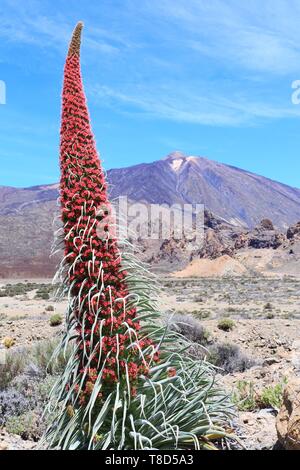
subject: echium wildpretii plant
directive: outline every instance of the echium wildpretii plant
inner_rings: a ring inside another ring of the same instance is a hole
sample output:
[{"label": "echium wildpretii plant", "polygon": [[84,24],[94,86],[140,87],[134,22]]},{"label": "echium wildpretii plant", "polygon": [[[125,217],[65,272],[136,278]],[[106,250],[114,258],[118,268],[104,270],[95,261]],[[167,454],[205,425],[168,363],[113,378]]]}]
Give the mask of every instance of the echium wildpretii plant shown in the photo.
[{"label": "echium wildpretii plant", "polygon": [[[63,240],[65,252],[59,271],[63,293],[68,295],[67,325],[65,335],[59,350],[65,349],[70,356],[66,368],[52,392],[49,407],[51,423],[45,437],[48,447],[63,449],[155,449],[214,448],[213,441],[226,437],[226,429],[232,410],[228,399],[214,384],[212,367],[205,362],[196,362],[177,348],[184,346],[184,339],[164,327],[155,302],[155,282],[131,255],[129,244],[119,247],[105,216],[109,208],[106,183],[94,142],[80,72],[80,46],[82,22],[74,30],[65,66],[63,92],[60,156],[61,175],[60,196]],[[98,232],[99,222],[103,225],[102,236]]]}]

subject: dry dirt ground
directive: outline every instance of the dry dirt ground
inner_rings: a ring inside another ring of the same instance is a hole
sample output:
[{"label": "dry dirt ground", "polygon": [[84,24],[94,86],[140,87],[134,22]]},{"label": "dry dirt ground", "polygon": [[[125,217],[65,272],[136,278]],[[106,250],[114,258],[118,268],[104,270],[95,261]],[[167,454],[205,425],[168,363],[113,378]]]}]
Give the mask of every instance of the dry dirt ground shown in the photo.
[{"label": "dry dirt ground", "polygon": [[[235,393],[243,382],[253,390],[247,398],[251,399],[263,389],[283,383],[293,376],[300,374],[300,337],[299,333],[300,307],[300,280],[289,276],[279,278],[235,277],[226,278],[176,279],[170,277],[162,279],[162,291],[160,295],[160,305],[163,311],[176,313],[182,315],[191,314],[207,331],[209,336],[208,343],[230,343],[238,346],[243,354],[253,361],[253,366],[243,372],[233,372],[225,374],[218,372],[218,379],[230,393]],[[7,335],[15,340],[15,347],[28,346],[40,340],[53,337],[61,331],[62,326],[50,327],[50,318],[55,312],[63,316],[66,306],[66,301],[56,303],[51,296],[50,280],[35,280],[20,284],[15,281],[3,281],[0,285],[0,344]],[[277,442],[275,423],[276,411],[272,406],[248,411],[247,407],[239,411],[235,424],[242,442],[249,449],[271,449]],[[22,442],[17,436],[8,436],[3,429],[0,433],[0,447],[22,448]],[[220,318],[230,318],[234,320],[234,325],[231,331],[223,331],[217,326]],[[26,442],[23,447],[31,448],[34,444]]]},{"label": "dry dirt ground", "polygon": [[[197,277],[205,278],[210,277],[232,277],[234,276],[239,277],[243,276],[247,277],[264,277],[269,278],[274,277],[291,276],[299,279],[300,275],[300,243],[298,240],[290,244],[286,245],[277,249],[271,248],[250,249],[246,248],[238,250],[232,257],[227,254],[210,259],[204,257],[195,259],[187,265],[181,270],[173,273],[174,277],[182,278]],[[172,271],[176,270],[176,265]]]},{"label": "dry dirt ground", "polygon": [[[24,283],[19,281],[11,280],[0,282],[0,291],[8,288],[14,295],[0,297],[0,343],[6,337],[13,337],[16,342],[16,346],[28,346],[34,342],[52,337],[57,331],[57,327],[50,327],[50,319],[53,314],[60,314],[63,318],[66,307],[66,302],[56,302],[53,298],[54,289],[49,280],[38,279]],[[25,286],[24,293],[17,293],[21,284]],[[34,288],[26,292],[28,285]],[[38,294],[40,290],[45,292],[46,295]],[[44,299],[42,297],[50,297]]]},{"label": "dry dirt ground", "polygon": [[[226,374],[218,374],[219,379],[230,393],[236,393],[239,387],[246,388],[246,406],[239,411],[237,422],[242,440],[248,449],[272,449],[276,443],[277,439],[275,424],[276,412],[271,406],[256,410],[247,411],[247,406],[251,407],[251,401],[267,389],[281,386],[292,377],[300,375],[300,280],[291,276],[271,277],[240,277],[191,278],[180,279],[174,278],[165,279],[161,300],[162,309],[173,311],[184,319],[184,315],[192,314],[206,330],[209,336],[209,343],[236,345],[253,363],[252,367],[242,372],[233,372]],[[219,319],[234,319],[234,325],[231,331],[224,331],[218,327]]]}]

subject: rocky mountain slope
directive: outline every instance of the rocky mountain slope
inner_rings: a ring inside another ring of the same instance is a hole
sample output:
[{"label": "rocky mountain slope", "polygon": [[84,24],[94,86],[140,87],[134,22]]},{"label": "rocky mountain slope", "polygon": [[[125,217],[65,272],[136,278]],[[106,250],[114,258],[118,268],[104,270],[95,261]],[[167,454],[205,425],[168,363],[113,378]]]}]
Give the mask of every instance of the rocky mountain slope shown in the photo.
[{"label": "rocky mountain slope", "polygon": [[[296,189],[254,174],[200,157],[191,157],[175,152],[162,160],[147,164],[141,164],[126,168],[109,170],[107,175],[110,186],[110,194],[113,199],[121,195],[127,195],[130,200],[169,205],[176,204],[196,203],[205,205],[205,236],[203,245],[191,251],[186,240],[151,240],[141,241],[142,258],[165,271],[179,270],[195,259],[213,259],[223,255],[234,256],[238,250],[269,248],[278,248],[285,243],[289,244],[294,235],[296,224],[300,219],[300,189]],[[49,258],[55,227],[52,222],[57,211],[58,184],[22,188],[0,187],[0,277],[52,276],[58,258]],[[276,228],[259,226],[259,221],[266,218],[271,219]]]},{"label": "rocky mountain slope", "polygon": [[176,203],[201,203],[217,216],[225,219],[229,222],[239,225],[254,227],[261,220],[266,217],[270,218],[278,228],[286,228],[300,219],[300,189],[292,188],[288,186],[237,168],[219,163],[202,157],[186,156],[179,152],[174,152],[164,159],[148,164],[143,164],[123,169],[112,170],[108,172],[108,178],[111,185],[111,193],[115,198],[122,193],[128,195],[130,199],[152,203],[165,203],[170,205]]},{"label": "rocky mountain slope", "polygon": [[264,218],[254,229],[246,229],[227,224],[206,211],[205,216],[205,227],[203,240],[200,246],[196,247],[184,238],[180,240],[172,238],[162,241],[141,241],[142,252],[140,256],[154,268],[159,271],[172,272],[181,277],[190,277],[249,275],[280,275],[284,274],[300,277],[300,223],[293,225],[285,232],[275,229],[271,221]]},{"label": "rocky mountain slope", "polygon": [[[131,200],[157,204],[192,203],[204,204],[206,209],[231,223],[244,226],[253,227],[261,220],[266,217],[272,220],[276,227],[285,229],[290,225],[300,220],[300,190],[246,171],[201,157],[186,156],[179,152],[174,152],[163,159],[152,163],[145,163],[125,168],[108,170],[107,176],[110,187],[110,194],[113,199],[121,195],[127,195]],[[41,204],[56,200],[58,196],[58,184],[37,186],[23,189],[7,187],[0,187],[0,214],[5,215],[35,204]]]}]

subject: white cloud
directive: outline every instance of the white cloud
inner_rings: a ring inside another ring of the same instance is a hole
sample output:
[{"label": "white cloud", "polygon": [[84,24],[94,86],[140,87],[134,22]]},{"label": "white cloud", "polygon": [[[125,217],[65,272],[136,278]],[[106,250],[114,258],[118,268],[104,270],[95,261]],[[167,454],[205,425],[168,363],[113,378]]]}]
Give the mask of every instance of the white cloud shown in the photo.
[{"label": "white cloud", "polygon": [[[253,0],[249,3],[238,0],[169,0],[125,0],[118,6],[109,1],[103,0],[100,6],[93,2],[87,8],[91,15],[84,39],[85,47],[90,53],[86,61],[93,61],[92,75],[88,80],[92,95],[107,106],[113,106],[117,111],[182,122],[227,126],[252,125],[259,120],[299,117],[299,108],[291,105],[291,82],[300,78],[300,47],[299,40],[300,0]],[[51,4],[32,0],[21,3],[15,0],[3,0],[0,9],[0,35],[8,41],[34,44],[44,49],[48,47],[64,53],[74,25],[65,13],[67,2],[60,2],[57,8],[51,8]],[[99,80],[96,75],[101,76],[101,85],[94,84]]]},{"label": "white cloud", "polygon": [[[157,75],[151,80],[125,80],[113,85],[94,87],[95,94],[102,103],[122,112],[141,113],[145,116],[199,124],[235,126],[244,125],[254,125],[263,120],[293,118],[300,116],[300,108],[291,105],[291,78],[286,78],[289,74],[295,79],[300,77],[300,48],[299,39],[300,5],[296,0],[254,0],[246,3],[239,0],[188,0],[146,0],[137,6],[135,1],[131,1],[132,11],[135,6],[142,28],[153,36],[161,46],[157,51],[157,57],[162,58],[164,50],[173,50],[168,71],[161,66],[161,76]],[[212,59],[207,69],[207,57]],[[177,66],[179,61],[182,68],[181,72]],[[205,68],[202,73],[201,62]]]},{"label": "white cloud", "polygon": [[104,86],[97,86],[91,91],[95,99],[102,105],[111,107],[119,112],[135,114],[142,110],[145,117],[152,117],[180,122],[219,126],[227,126],[254,125],[258,119],[271,119],[300,117],[300,107],[290,106],[283,107],[278,104],[272,104],[256,101],[250,101],[234,92],[230,98],[225,98],[221,95],[212,91],[205,92],[198,90],[191,93],[174,85],[166,84],[166,86],[155,90],[143,87],[138,90],[123,92]]},{"label": "white cloud", "polygon": [[[70,39],[71,32],[75,25],[73,22],[66,20],[66,16],[59,13],[59,11],[49,14],[46,7],[44,12],[40,3],[33,0],[29,0],[26,2],[17,2],[13,0],[4,0],[0,12],[0,36],[9,42],[15,42],[23,44],[32,44],[40,47],[44,49],[47,47],[58,49],[65,52],[66,45]],[[97,28],[92,28],[86,33],[85,43],[86,47],[94,51],[111,54],[119,51],[117,45],[111,43],[111,35],[103,29]]]},{"label": "white cloud", "polygon": [[173,28],[162,28],[161,35],[172,33],[171,40],[183,44],[204,54],[209,55],[222,61],[232,62],[242,67],[257,71],[263,71],[278,74],[300,71],[300,51],[299,36],[300,6],[298,0],[253,0],[249,2],[242,2],[238,0],[212,0],[208,1],[204,0],[148,0],[144,12],[162,18],[164,22]]}]

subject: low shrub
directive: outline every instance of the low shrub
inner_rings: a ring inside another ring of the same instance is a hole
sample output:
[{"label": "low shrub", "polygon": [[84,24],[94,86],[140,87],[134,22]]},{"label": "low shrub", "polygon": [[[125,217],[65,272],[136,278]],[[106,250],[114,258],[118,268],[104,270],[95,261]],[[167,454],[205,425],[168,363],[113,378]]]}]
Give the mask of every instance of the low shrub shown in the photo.
[{"label": "low shrub", "polygon": [[281,383],[271,386],[266,387],[259,392],[255,392],[253,382],[243,381],[237,381],[236,389],[233,395],[233,400],[237,407],[241,411],[253,411],[256,409],[274,408],[275,410],[279,411],[283,401],[283,396],[284,388],[288,380],[284,379]]},{"label": "low shrub", "polygon": [[8,419],[13,417],[18,416],[28,410],[30,405],[29,402],[23,394],[16,390],[12,389],[8,389],[0,392],[0,427],[4,425]]},{"label": "low shrub", "polygon": [[195,296],[193,300],[195,302],[199,303],[203,303],[204,301],[203,297],[197,296]]},{"label": "low shrub", "polygon": [[62,353],[54,360],[51,359],[58,344],[59,338],[37,342],[32,348],[24,348],[13,351],[7,351],[5,359],[5,364],[0,365],[0,390],[3,390],[9,387],[12,381],[17,377],[23,374],[27,375],[37,375],[40,377],[44,377],[48,374],[53,375],[59,374],[64,368],[68,360],[69,348],[66,352],[66,356]]},{"label": "low shrub", "polygon": [[191,312],[193,316],[200,320],[206,319],[210,317],[211,314],[210,313],[208,310],[204,310],[198,311],[200,310],[195,310]]},{"label": "low shrub", "polygon": [[232,319],[228,318],[223,318],[218,321],[218,325],[217,325],[219,329],[228,332],[226,331],[231,331],[235,327],[235,323]]},{"label": "low shrub", "polygon": [[38,293],[35,295],[35,299],[48,300],[50,299],[49,293],[45,292],[41,292],[43,293]]},{"label": "low shrub", "polygon": [[[52,356],[54,348],[54,341],[49,347],[49,341],[42,346],[40,344],[38,350],[36,347],[22,356],[26,359],[27,364],[22,363],[22,367],[14,367],[13,374],[9,367],[7,362],[5,366],[9,373],[4,376],[1,373],[1,384],[9,387],[0,392],[0,427],[4,426],[11,432],[19,435],[25,439],[29,438],[34,439],[39,438],[42,431],[43,423],[42,417],[45,406],[49,399],[49,395],[57,379],[57,375],[47,375],[46,366]],[[58,365],[57,361],[49,366],[47,370],[54,374],[60,372],[62,367],[62,363]],[[10,365],[15,365],[16,361],[10,361]],[[18,359],[21,354],[14,354]]]},{"label": "low shrub", "polygon": [[190,341],[202,345],[207,345],[210,335],[208,331],[194,318],[190,315],[182,315],[176,314],[171,319],[172,324],[170,328],[179,333]]},{"label": "low shrub", "polygon": [[11,337],[5,337],[2,342],[2,343],[6,349],[10,349],[11,347],[15,345],[15,339]]},{"label": "low shrub", "polygon": [[268,311],[265,316],[265,318],[270,320],[275,318],[275,314],[271,311]]},{"label": "low shrub", "polygon": [[15,377],[21,374],[24,370],[28,359],[28,355],[26,351],[22,349],[23,350],[17,351],[13,351],[15,352],[9,351],[7,352],[5,358],[5,363],[0,366],[0,390],[5,389]]},{"label": "low shrub", "polygon": [[55,314],[51,316],[50,321],[50,326],[52,326],[52,327],[61,325],[63,320],[62,316],[59,314]]},{"label": "low shrub", "polygon": [[258,406],[261,408],[268,408],[270,407],[276,409],[274,410],[279,410],[282,404],[283,400],[283,396],[284,388],[288,380],[284,379],[281,383],[279,383],[274,386],[270,386],[263,389],[259,396],[257,400],[258,402]]},{"label": "low shrub", "polygon": [[52,305],[48,305],[50,306],[47,306],[45,310],[48,312],[50,312],[54,311],[54,307]]},{"label": "low shrub", "polygon": [[255,363],[254,361],[243,353],[238,346],[230,343],[217,343],[209,347],[209,356],[208,358],[211,363],[220,368],[226,373],[239,372],[243,372],[248,369],[252,367]]},{"label": "low shrub", "polygon": [[8,418],[5,425],[6,429],[9,433],[18,435],[25,440],[32,439],[30,440],[38,441],[41,437],[45,429],[45,424],[43,420],[40,415],[33,411],[28,412],[18,416],[13,416]]},{"label": "low shrub", "polygon": [[66,364],[68,359],[69,349],[67,349],[66,354],[61,353],[53,360],[53,355],[59,343],[59,339],[51,339],[53,340],[42,341],[38,343],[32,348],[31,353],[32,362],[43,371],[51,375],[55,375],[61,372],[64,368]]},{"label": "low shrub", "polygon": [[171,319],[171,329],[179,333],[191,342],[192,345],[189,349],[188,353],[202,361],[206,356],[210,362],[217,367],[223,370],[223,373],[242,372],[252,367],[255,363],[254,361],[243,353],[238,346],[230,343],[212,343],[209,332],[194,318],[190,315],[176,314]]},{"label": "low shrub", "polygon": [[243,380],[237,382],[235,390],[233,394],[233,401],[237,407],[239,411],[254,411],[257,407],[256,397],[253,383]]},{"label": "low shrub", "polygon": [[21,283],[11,284],[9,283],[0,290],[0,297],[13,297],[19,295],[25,295],[26,293],[31,291],[37,287],[38,286],[34,283]]}]

